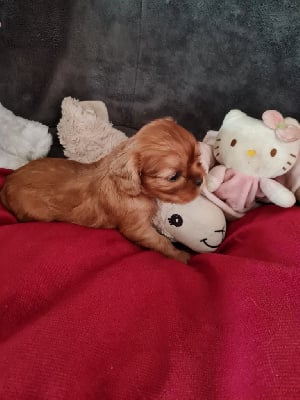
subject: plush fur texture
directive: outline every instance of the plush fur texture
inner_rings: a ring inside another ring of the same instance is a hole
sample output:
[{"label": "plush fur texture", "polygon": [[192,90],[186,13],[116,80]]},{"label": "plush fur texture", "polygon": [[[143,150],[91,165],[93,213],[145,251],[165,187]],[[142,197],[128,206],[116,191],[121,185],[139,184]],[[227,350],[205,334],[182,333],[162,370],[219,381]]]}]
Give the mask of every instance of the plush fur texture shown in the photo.
[{"label": "plush fur texture", "polygon": [[65,221],[90,227],[118,228],[125,237],[141,245],[187,263],[190,254],[175,249],[169,240],[158,233],[152,226],[152,219],[157,207],[156,199],[178,203],[183,203],[193,200],[199,193],[200,182],[204,172],[198,159],[199,149],[197,141],[190,133],[170,119],[159,119],[146,125],[133,137],[119,144],[109,155],[94,163],[84,164],[75,161],[62,159],[44,159],[32,162],[16,171],[9,176],[1,192],[0,198],[4,206],[13,213],[21,221],[39,220],[44,221]]},{"label": "plush fur texture", "polygon": [[126,135],[113,127],[109,120],[107,108],[103,102],[99,101],[79,101],[71,97],[66,97],[62,102],[62,115],[57,128],[60,142],[64,149],[64,155],[69,159],[85,163],[92,162],[101,158],[110,153],[113,148],[123,140],[127,139]]},{"label": "plush fur texture", "polygon": [[46,156],[49,151],[52,141],[52,137],[50,133],[48,133],[48,127],[38,122],[28,120],[18,116],[14,115],[14,113],[7,109],[0,103],[0,167],[10,169],[16,169],[26,164],[31,160],[37,159]]}]

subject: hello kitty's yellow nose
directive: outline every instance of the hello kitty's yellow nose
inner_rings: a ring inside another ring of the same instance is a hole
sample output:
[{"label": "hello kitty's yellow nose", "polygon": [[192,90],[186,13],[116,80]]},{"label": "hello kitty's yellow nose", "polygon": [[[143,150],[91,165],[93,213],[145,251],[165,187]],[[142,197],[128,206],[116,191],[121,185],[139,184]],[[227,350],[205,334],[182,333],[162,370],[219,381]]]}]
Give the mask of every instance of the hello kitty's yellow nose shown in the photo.
[{"label": "hello kitty's yellow nose", "polygon": [[257,152],[253,149],[249,149],[247,152],[247,154],[249,157],[253,157],[256,153]]}]

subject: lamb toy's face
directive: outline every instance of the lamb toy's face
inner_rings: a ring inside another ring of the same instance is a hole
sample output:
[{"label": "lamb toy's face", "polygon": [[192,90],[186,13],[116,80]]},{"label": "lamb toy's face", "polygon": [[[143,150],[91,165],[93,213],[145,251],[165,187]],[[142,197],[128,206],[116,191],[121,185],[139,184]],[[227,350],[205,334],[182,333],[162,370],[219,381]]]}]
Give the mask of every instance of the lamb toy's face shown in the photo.
[{"label": "lamb toy's face", "polygon": [[217,249],[224,239],[226,231],[226,222],[224,214],[217,206],[202,196],[199,196],[191,202],[184,204],[176,204],[159,202],[159,209],[154,220],[154,224],[162,233],[173,241],[182,243],[193,251],[202,253],[213,252]]},{"label": "lamb toy's face", "polygon": [[258,177],[273,178],[284,174],[295,164],[299,149],[299,140],[292,142],[284,142],[278,139],[273,130],[264,125],[262,121],[250,117],[238,110],[232,110],[226,116],[221,127],[214,146],[214,155],[219,163],[243,173],[249,175]]}]

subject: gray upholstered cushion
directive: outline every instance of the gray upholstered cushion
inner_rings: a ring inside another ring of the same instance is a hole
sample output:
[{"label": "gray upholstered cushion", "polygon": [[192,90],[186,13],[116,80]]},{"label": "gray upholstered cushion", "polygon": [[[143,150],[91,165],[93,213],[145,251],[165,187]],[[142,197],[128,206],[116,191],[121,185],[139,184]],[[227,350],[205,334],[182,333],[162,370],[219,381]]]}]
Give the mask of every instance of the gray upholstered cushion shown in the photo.
[{"label": "gray upholstered cushion", "polygon": [[107,104],[111,119],[115,124],[135,128],[155,117],[171,115],[200,137],[208,129],[218,128],[226,112],[232,108],[238,108],[258,118],[265,109],[275,108],[290,116],[300,117],[299,97],[300,89],[300,24],[298,0],[284,1],[280,0],[258,1],[232,0],[227,2],[212,0],[113,0],[10,0],[0,2],[0,19],[2,23],[0,31],[0,101],[16,113],[55,126],[60,116],[60,104],[63,98],[70,95],[81,99],[103,99]]}]

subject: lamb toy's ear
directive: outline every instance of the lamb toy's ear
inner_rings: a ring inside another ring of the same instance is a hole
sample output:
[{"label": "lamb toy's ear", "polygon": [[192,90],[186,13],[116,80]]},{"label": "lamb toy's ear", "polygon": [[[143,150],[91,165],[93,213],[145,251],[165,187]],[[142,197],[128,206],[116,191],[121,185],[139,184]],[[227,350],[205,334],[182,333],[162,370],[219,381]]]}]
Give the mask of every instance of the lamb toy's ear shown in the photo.
[{"label": "lamb toy's ear", "polygon": [[203,143],[208,144],[206,145],[214,146],[215,144],[215,142],[219,132],[217,131],[209,130],[206,134],[204,138],[203,139]]},{"label": "lamb toy's ear", "polygon": [[200,161],[206,173],[212,168],[215,163],[215,161],[213,153],[213,146],[208,144],[205,142],[199,142],[200,154]]},{"label": "lamb toy's ear", "polygon": [[216,161],[213,154],[213,149],[219,132],[211,130],[206,133],[206,134],[202,142],[199,142],[200,156],[200,161],[206,173],[213,167],[216,162]]}]

